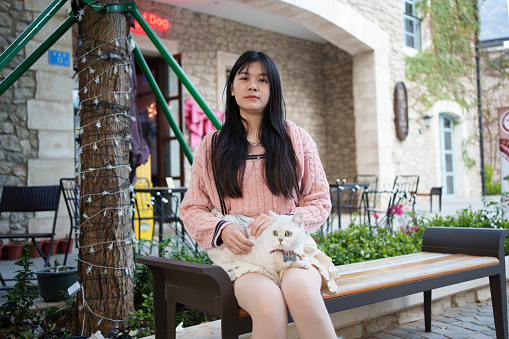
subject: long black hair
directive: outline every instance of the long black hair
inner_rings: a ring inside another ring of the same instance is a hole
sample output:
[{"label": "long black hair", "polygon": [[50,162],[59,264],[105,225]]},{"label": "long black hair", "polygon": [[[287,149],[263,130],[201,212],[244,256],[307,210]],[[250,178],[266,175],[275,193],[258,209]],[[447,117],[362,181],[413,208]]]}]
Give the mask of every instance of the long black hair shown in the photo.
[{"label": "long black hair", "polygon": [[238,104],[230,90],[236,75],[241,71],[248,69],[253,62],[260,62],[266,73],[270,86],[270,97],[263,116],[258,137],[266,151],[265,160],[265,181],[272,194],[290,199],[298,195],[299,190],[298,183],[299,167],[291,140],[286,131],[285,124],[286,114],[280,78],[278,70],[272,59],[264,53],[256,51],[249,51],[241,55],[231,70],[225,88],[226,103],[224,124],[212,147],[212,166],[217,188],[222,195],[237,198],[242,197],[242,181],[244,174],[249,144]]}]

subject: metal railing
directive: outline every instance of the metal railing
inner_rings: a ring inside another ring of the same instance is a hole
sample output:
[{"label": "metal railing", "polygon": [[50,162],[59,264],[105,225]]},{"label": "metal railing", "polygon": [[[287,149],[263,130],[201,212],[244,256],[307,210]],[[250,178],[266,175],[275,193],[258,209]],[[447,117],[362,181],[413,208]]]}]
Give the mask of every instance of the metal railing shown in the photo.
[{"label": "metal railing", "polygon": [[[84,0],[97,10],[104,8],[109,12],[130,12],[167,63],[171,68],[212,123],[217,129],[221,129],[221,123],[182,69],[139,11],[138,7],[135,2],[128,2],[104,5],[92,0]],[[14,70],[0,83],[0,96],[22,76],[56,41],[71,28],[76,21],[75,13],[70,12],[69,17],[45,40]],[[18,53],[64,4],[68,0],[54,0],[41,14],[0,56],[0,71],[4,68],[14,57]],[[157,101],[169,123],[188,161],[192,164],[193,156],[181,132],[173,118],[161,91],[148,67],[146,62],[137,46],[133,52],[136,60],[148,81]]]}]

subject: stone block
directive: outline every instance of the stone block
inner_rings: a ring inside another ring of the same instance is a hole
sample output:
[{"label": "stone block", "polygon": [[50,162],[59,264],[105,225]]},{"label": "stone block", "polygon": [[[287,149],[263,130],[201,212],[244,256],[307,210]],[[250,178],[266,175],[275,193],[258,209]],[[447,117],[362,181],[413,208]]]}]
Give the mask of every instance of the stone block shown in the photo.
[{"label": "stone block", "polygon": [[74,146],[73,137],[74,135],[72,131],[50,131],[40,130],[38,134],[39,136],[39,159],[74,159]]},{"label": "stone block", "polygon": [[29,159],[28,164],[28,174],[27,185],[55,185],[59,184],[59,180],[63,178],[74,177],[74,159],[70,159],[66,160],[62,159],[54,160],[56,159]]},{"label": "stone block", "polygon": [[451,298],[444,298],[437,300],[433,300],[432,305],[432,314],[441,314],[445,311],[451,307]]},{"label": "stone block", "polygon": [[72,131],[74,127],[74,119],[73,106],[71,102],[67,102],[63,104],[52,101],[36,100],[30,100],[27,102],[28,120],[28,128],[40,130],[49,130]]},{"label": "stone block", "polygon": [[[54,214],[50,211],[51,212],[37,212],[34,219],[30,219],[28,225],[30,232],[50,232],[52,228],[54,218]],[[56,234],[55,239],[61,238],[69,234],[70,229],[68,213],[65,206],[65,202],[62,197],[59,205],[57,223],[55,231]]]},{"label": "stone block", "polygon": [[398,324],[398,320],[395,314],[390,314],[378,318],[369,320],[363,323],[363,334],[370,334],[379,332],[385,329]]},{"label": "stone block", "polygon": [[423,307],[416,307],[409,309],[399,313],[398,316],[398,324],[404,324],[420,320],[424,318],[424,312]]},{"label": "stone block", "polygon": [[475,291],[476,295],[476,301],[479,302],[487,301],[487,300],[491,299],[491,295],[490,288],[486,286],[487,287],[485,287],[478,289]]},{"label": "stone block", "polygon": [[21,178],[26,178],[27,174],[26,166],[23,164],[19,164],[15,166],[14,166],[11,172],[11,174]]},{"label": "stone block", "polygon": [[9,151],[19,152],[22,150],[20,144],[20,143],[17,137],[13,135],[0,135],[0,145],[1,143],[3,149]]},{"label": "stone block", "polygon": [[[60,39],[56,44],[51,47],[50,50],[54,50],[66,52],[70,52],[70,65],[68,66],[57,65],[49,64],[49,60],[48,51],[43,54],[31,67],[30,69],[35,70],[40,70],[44,71],[61,73],[68,76],[72,68],[73,63],[72,56],[72,44],[62,44]],[[39,46],[40,42],[29,41],[26,46],[26,52],[28,56]]]},{"label": "stone block", "polygon": [[7,220],[0,220],[0,234],[8,234],[9,232],[9,224]]},{"label": "stone block", "polygon": [[[39,13],[43,11],[50,5],[52,1],[50,0],[26,0],[24,1],[25,5],[25,10],[33,11],[35,12],[39,12]],[[68,11],[70,8],[70,2],[66,2],[59,10],[55,15],[55,17],[65,17],[65,19],[68,15]]]},{"label": "stone block", "polygon": [[25,139],[26,140],[21,140],[20,143],[22,153],[24,156],[28,156],[30,155],[32,150],[32,145],[31,147],[30,141]]},{"label": "stone block", "polygon": [[21,126],[17,125],[15,127],[16,131],[16,135],[21,139],[27,138],[29,137],[29,133],[28,129],[25,128]]},{"label": "stone block", "polygon": [[12,134],[14,131],[14,126],[13,124],[8,122],[5,122],[0,125],[0,131],[5,134]]},{"label": "stone block", "polygon": [[362,336],[362,324],[357,324],[350,326],[336,330],[336,334],[338,338],[347,339],[352,339],[361,338]]},{"label": "stone block", "polygon": [[37,85],[36,98],[40,100],[47,100],[60,102],[65,103],[72,102],[72,97],[73,83],[71,78],[66,74],[58,74],[51,72],[37,71],[36,73]]},{"label": "stone block", "polygon": [[461,306],[474,303],[476,302],[476,294],[472,291],[469,291],[457,294],[452,297],[452,304],[455,306]]}]

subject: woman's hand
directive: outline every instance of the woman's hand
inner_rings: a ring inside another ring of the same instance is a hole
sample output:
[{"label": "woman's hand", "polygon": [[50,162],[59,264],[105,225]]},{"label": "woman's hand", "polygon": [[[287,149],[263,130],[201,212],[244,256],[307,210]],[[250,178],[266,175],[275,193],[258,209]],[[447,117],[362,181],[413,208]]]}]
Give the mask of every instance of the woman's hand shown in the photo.
[{"label": "woman's hand", "polygon": [[221,231],[221,238],[225,244],[233,253],[237,255],[242,254],[246,254],[250,251],[253,244],[250,240],[247,239],[247,234],[243,228],[235,224],[229,224]]},{"label": "woman's hand", "polygon": [[251,229],[251,235],[256,238],[261,235],[264,230],[272,224],[272,219],[269,215],[261,213],[254,221],[252,221],[249,225]]}]

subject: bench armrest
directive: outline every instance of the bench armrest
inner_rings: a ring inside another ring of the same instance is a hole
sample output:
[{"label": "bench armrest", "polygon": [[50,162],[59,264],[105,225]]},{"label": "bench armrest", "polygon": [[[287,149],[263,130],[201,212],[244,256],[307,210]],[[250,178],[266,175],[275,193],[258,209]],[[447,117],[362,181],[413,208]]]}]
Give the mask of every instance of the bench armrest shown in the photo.
[{"label": "bench armrest", "polygon": [[422,252],[429,252],[450,253],[454,254],[458,253],[482,256],[491,256],[496,257],[502,262],[505,256],[504,246],[504,242],[509,230],[505,229],[473,228],[463,227],[428,227],[424,232],[422,244]]},{"label": "bench armrest", "polygon": [[[156,286],[164,294],[162,299],[186,306],[202,306],[208,303],[204,301],[208,299],[210,305],[204,306],[206,310],[217,316],[225,312],[233,312],[236,314],[238,310],[238,305],[234,294],[233,285],[227,273],[219,266],[177,260],[152,256],[140,257],[136,259],[137,262],[145,265],[149,268],[153,276],[154,290],[156,290]],[[218,308],[221,303],[217,303],[216,298],[222,299],[222,305],[232,305],[230,310],[226,310]]]}]

